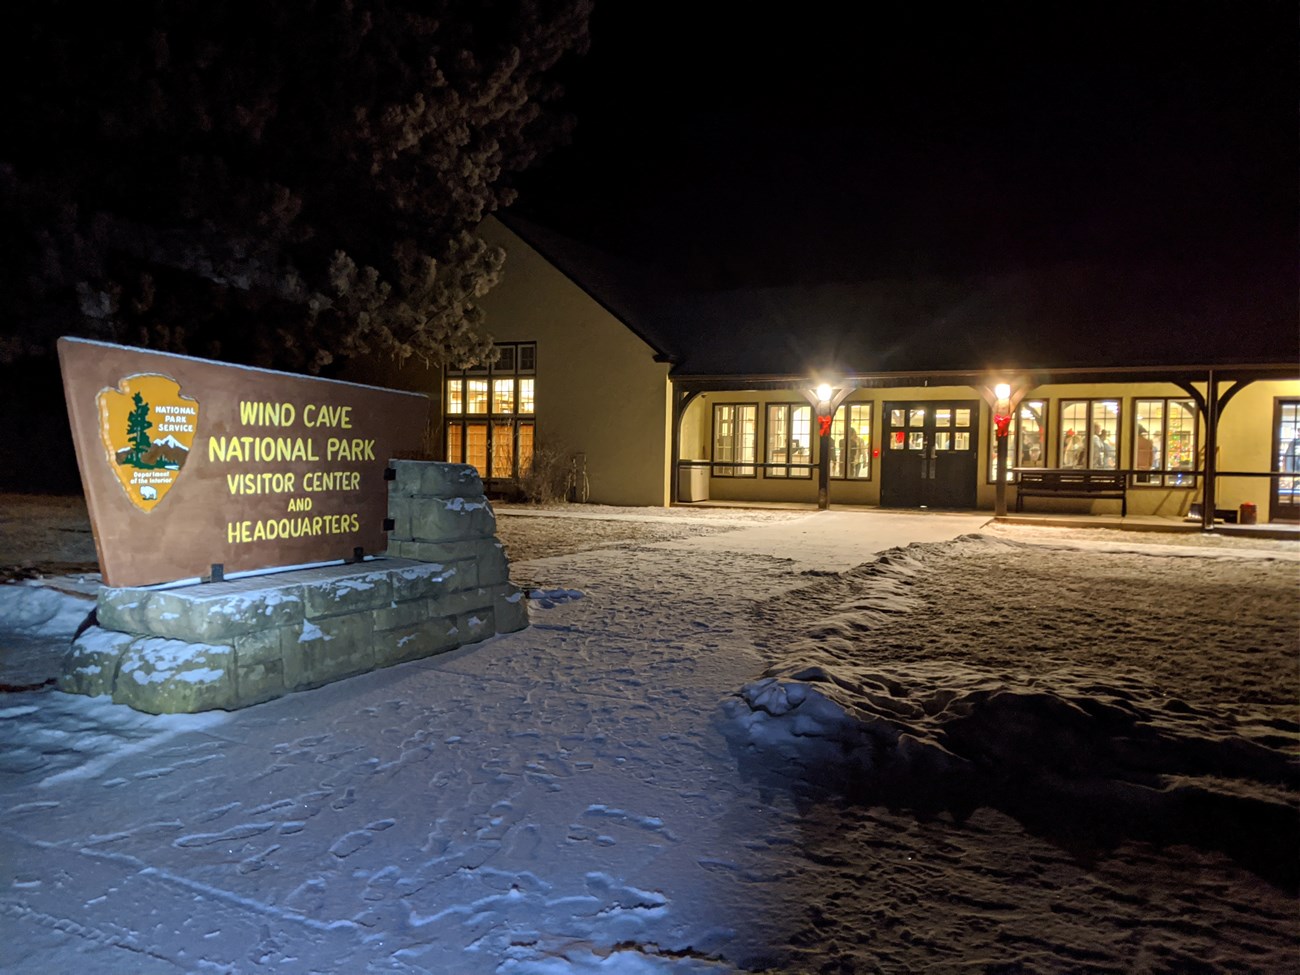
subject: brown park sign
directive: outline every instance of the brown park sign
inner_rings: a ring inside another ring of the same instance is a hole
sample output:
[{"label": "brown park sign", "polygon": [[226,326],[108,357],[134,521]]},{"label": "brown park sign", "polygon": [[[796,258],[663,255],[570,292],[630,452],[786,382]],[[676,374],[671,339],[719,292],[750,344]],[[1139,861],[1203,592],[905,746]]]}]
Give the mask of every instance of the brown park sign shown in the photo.
[{"label": "brown park sign", "polygon": [[58,344],[66,401],[101,570],[107,585],[132,586],[208,576],[216,564],[226,572],[326,562],[383,552],[386,547],[387,490],[385,471],[391,458],[420,458],[429,406],[426,396],[63,337]]}]

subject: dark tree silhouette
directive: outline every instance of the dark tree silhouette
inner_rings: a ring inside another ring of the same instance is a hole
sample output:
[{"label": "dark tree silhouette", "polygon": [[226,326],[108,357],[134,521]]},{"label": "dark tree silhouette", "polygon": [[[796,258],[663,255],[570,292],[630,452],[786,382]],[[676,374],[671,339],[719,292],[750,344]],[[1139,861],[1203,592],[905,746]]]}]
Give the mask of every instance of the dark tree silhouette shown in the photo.
[{"label": "dark tree silhouette", "polygon": [[480,360],[489,349],[475,302],[495,284],[503,257],[474,234],[481,219],[512,200],[512,179],[567,136],[567,121],[548,110],[560,92],[555,79],[567,56],[585,51],[591,0],[279,0],[275,3],[142,2],[90,5],[50,0],[16,8],[6,22],[5,60],[19,80],[5,102],[7,137],[0,151],[0,290],[6,334],[0,336],[0,362],[48,350],[57,334],[77,334],[234,361],[314,373],[353,355],[385,355],[461,365]]}]

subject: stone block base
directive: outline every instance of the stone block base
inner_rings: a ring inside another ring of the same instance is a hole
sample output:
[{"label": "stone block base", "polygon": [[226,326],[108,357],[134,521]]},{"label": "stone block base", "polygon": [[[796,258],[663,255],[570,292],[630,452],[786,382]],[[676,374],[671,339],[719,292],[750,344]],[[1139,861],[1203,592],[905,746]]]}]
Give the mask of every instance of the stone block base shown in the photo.
[{"label": "stone block base", "polygon": [[454,566],[401,559],[381,559],[363,563],[317,568],[171,590],[107,588],[100,592],[97,625],[80,634],[65,658],[59,687],[67,692],[112,696],[114,701],[152,714],[240,708],[382,667],[434,654],[527,626],[524,596],[509,583],[456,589],[462,578]]},{"label": "stone block base", "polygon": [[241,708],[375,669],[441,652],[527,627],[527,609],[521,592],[509,582],[505,552],[495,536],[495,520],[476,471],[468,466],[397,460],[390,488],[390,510],[394,523],[388,557],[360,563],[312,568],[174,589],[104,588],[99,595],[96,625],[80,634],[65,658],[58,687],[73,694],[111,695],[114,701],[153,714]]}]

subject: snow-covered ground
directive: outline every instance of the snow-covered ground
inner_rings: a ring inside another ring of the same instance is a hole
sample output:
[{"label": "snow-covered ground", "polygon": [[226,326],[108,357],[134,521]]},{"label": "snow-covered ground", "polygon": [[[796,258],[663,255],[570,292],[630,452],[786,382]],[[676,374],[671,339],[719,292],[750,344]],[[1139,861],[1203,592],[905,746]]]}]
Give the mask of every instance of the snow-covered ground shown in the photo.
[{"label": "snow-covered ground", "polygon": [[[985,524],[980,516],[839,512],[605,511],[500,512],[515,579],[531,590],[529,630],[232,713],[158,717],[44,688],[0,694],[0,971],[23,973],[343,973],[1090,972],[1300,972],[1300,764],[1300,544]],[[76,574],[0,587],[0,682],[38,685],[53,670],[95,578]],[[73,509],[45,513],[36,505],[0,528],[0,565],[62,563],[68,572],[90,568]]]}]

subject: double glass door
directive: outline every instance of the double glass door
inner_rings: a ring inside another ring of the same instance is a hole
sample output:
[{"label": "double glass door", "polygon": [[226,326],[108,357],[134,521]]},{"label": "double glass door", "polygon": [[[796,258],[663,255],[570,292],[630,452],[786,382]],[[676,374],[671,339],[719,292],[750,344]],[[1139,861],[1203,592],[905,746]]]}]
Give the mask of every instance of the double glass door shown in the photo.
[{"label": "double glass door", "polygon": [[884,408],[884,438],[881,460],[881,504],[886,507],[971,509],[977,506],[979,400],[959,401],[887,402]]},{"label": "double glass door", "polygon": [[1273,449],[1274,471],[1282,472],[1286,475],[1272,480],[1269,518],[1273,521],[1300,522],[1300,400],[1278,399],[1275,403],[1273,430]]}]

